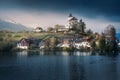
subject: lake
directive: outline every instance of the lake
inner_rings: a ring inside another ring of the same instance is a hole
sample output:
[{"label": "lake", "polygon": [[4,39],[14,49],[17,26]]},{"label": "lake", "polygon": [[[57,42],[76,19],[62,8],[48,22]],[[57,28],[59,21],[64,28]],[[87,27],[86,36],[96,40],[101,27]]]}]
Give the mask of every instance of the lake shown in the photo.
[{"label": "lake", "polygon": [[24,52],[10,53],[4,53],[0,52],[0,80],[120,80],[120,56],[119,54],[115,56],[111,55],[110,56],[106,55],[91,55],[91,53],[89,52],[50,52],[30,52],[30,53],[23,51]]}]

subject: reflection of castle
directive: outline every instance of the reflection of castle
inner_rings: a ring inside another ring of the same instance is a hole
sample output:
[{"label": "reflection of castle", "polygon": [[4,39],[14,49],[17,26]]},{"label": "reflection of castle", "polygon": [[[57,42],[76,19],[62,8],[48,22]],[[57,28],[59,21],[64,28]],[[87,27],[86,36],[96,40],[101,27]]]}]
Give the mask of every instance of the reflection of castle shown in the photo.
[{"label": "reflection of castle", "polygon": [[68,17],[67,26],[66,24],[65,28],[70,29],[74,27],[74,25],[77,25],[78,23],[78,19],[76,17],[72,16],[72,15],[71,13]]}]

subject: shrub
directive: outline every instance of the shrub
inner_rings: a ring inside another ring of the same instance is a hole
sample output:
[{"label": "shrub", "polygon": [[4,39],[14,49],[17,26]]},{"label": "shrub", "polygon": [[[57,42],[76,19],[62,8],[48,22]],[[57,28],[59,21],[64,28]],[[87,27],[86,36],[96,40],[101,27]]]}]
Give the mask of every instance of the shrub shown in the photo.
[{"label": "shrub", "polygon": [[23,37],[21,35],[17,35],[13,36],[16,38]]},{"label": "shrub", "polygon": [[8,51],[12,50],[12,49],[14,46],[14,44],[10,42],[0,42],[0,51]]}]

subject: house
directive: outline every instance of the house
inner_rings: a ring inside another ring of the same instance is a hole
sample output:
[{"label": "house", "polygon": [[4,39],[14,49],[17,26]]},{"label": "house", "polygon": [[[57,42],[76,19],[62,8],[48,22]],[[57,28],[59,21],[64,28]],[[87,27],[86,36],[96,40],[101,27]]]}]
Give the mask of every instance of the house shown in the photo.
[{"label": "house", "polygon": [[83,46],[81,44],[82,40],[83,39],[76,39],[73,44],[74,48],[79,49]]},{"label": "house", "polygon": [[80,49],[85,48],[83,49],[87,48],[91,48],[91,47],[90,43],[86,41],[81,41],[83,42],[76,42],[75,41],[74,46],[76,49]]},{"label": "house", "polygon": [[90,48],[91,47],[90,43],[86,41],[84,41],[81,43],[84,48],[87,48],[85,47]]},{"label": "house", "polygon": [[31,43],[31,40],[30,39],[22,38],[17,44],[17,48],[24,49],[28,49]]},{"label": "house", "polygon": [[71,48],[69,47],[72,45],[68,44],[62,44],[61,47]]},{"label": "house", "polygon": [[44,40],[43,39],[40,43],[39,41],[39,48],[41,49],[45,49],[46,44]]},{"label": "house", "polygon": [[40,27],[36,27],[34,31],[34,32],[38,33],[43,31],[44,30]]},{"label": "house", "polygon": [[69,30],[64,26],[61,25],[58,29],[58,32],[67,31]]},{"label": "house", "polygon": [[63,35],[65,36],[59,38],[59,45],[58,43],[57,47],[65,47],[69,48],[71,45],[73,41],[73,40],[72,36],[67,35]]},{"label": "house", "polygon": [[70,44],[69,40],[64,40],[58,44],[57,47],[59,47],[64,48],[62,47],[70,48],[71,44]]}]

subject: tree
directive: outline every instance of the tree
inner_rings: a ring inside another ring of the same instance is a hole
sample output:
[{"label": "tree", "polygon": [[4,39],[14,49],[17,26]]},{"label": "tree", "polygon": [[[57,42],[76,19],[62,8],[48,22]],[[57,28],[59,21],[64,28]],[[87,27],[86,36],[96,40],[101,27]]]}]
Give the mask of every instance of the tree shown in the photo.
[{"label": "tree", "polygon": [[105,29],[104,34],[105,32],[105,37],[107,45],[106,43],[106,51],[112,52],[116,52],[118,47],[116,37],[116,30],[113,25],[108,25]]},{"label": "tree", "polygon": [[55,48],[57,44],[57,38],[53,37],[52,37],[49,39],[50,45],[51,50],[55,49]]},{"label": "tree", "polygon": [[48,27],[47,30],[49,32],[50,32],[54,29],[52,27]]},{"label": "tree", "polygon": [[113,25],[109,25],[105,28],[104,32],[105,36],[108,41],[111,40],[115,40],[116,36],[116,30]]},{"label": "tree", "polygon": [[55,25],[55,29],[57,32],[59,28],[60,30],[60,25],[58,24]]},{"label": "tree", "polygon": [[45,50],[54,50],[58,42],[57,38],[53,36],[45,40]]},{"label": "tree", "polygon": [[92,49],[93,51],[96,50],[97,46],[94,40],[91,44]]},{"label": "tree", "polygon": [[113,41],[116,37],[116,29],[113,27],[115,26],[113,26],[110,31],[110,33]]},{"label": "tree", "polygon": [[88,32],[85,32],[89,35],[94,33],[93,32],[90,28],[89,30],[86,31]]},{"label": "tree", "polygon": [[82,21],[82,18],[79,22],[75,23],[72,24],[72,28],[69,30],[72,30],[76,32],[77,33],[81,32],[82,33],[86,32],[84,31],[86,27],[85,28],[86,24]]},{"label": "tree", "polygon": [[102,34],[99,40],[99,42],[98,46],[101,52],[105,51],[105,49],[106,43],[104,34]]},{"label": "tree", "polygon": [[86,24],[82,21],[82,18],[79,22],[78,30],[79,29],[83,34],[84,32],[84,31],[86,27],[85,28]]}]

